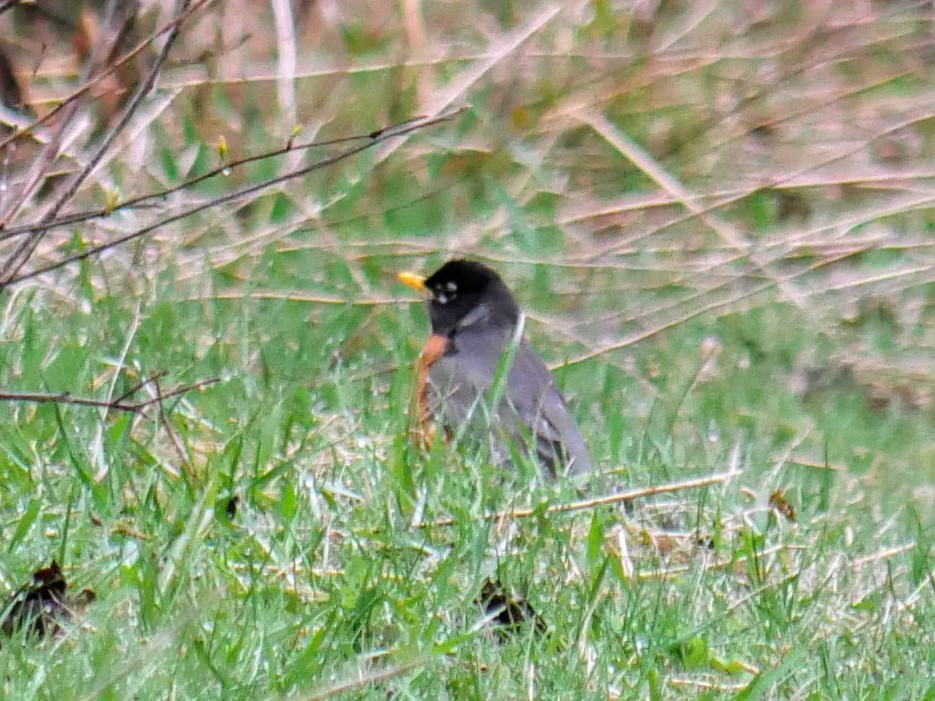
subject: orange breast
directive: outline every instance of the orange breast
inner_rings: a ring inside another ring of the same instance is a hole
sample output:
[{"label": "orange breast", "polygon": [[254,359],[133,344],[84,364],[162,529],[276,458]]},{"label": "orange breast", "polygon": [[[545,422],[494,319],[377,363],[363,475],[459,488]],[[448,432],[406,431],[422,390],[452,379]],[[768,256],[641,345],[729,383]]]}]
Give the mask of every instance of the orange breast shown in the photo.
[{"label": "orange breast", "polygon": [[431,334],[424,345],[416,361],[417,385],[415,399],[416,408],[415,415],[415,425],[413,429],[413,439],[416,445],[423,448],[430,448],[434,440],[434,428],[431,411],[428,402],[428,377],[430,367],[444,355],[448,341],[447,337],[436,334]]}]

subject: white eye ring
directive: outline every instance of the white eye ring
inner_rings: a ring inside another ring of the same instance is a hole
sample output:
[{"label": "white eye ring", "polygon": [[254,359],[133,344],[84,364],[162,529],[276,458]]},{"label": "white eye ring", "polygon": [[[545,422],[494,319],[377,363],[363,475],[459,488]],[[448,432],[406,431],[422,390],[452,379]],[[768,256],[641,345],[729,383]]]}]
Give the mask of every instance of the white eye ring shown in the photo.
[{"label": "white eye ring", "polygon": [[450,281],[446,283],[446,290],[450,292],[453,292],[457,291],[457,286],[456,282],[452,281]]},{"label": "white eye ring", "polygon": [[446,304],[448,300],[448,298],[443,292],[439,292],[435,295],[435,299],[438,303],[442,304]]}]

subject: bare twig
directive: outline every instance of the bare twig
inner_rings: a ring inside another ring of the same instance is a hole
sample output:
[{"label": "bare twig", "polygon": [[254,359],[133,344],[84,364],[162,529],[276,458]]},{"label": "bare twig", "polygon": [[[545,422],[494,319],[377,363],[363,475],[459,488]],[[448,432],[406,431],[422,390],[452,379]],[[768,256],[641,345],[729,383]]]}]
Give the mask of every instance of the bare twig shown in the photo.
[{"label": "bare twig", "polygon": [[[320,141],[295,144],[290,143],[281,148],[231,161],[176,185],[157,192],[143,195],[120,202],[113,206],[78,212],[60,217],[48,222],[40,222],[0,229],[0,241],[36,231],[43,228],[50,230],[108,216],[119,211],[141,206],[149,202],[164,199],[177,192],[185,190],[212,178],[224,175],[243,165],[305,149],[320,148],[359,141],[378,139],[382,135],[384,130],[372,134],[344,137]],[[410,120],[401,124],[408,124],[414,120]],[[401,125],[394,125],[391,129],[397,128]]]},{"label": "bare twig", "polygon": [[[72,199],[86,179],[93,171],[104,154],[123,131],[152,88],[168,56],[169,51],[180,33],[181,24],[176,24],[170,30],[163,47],[151,70],[130,100],[117,123],[110,129],[82,169],[75,175],[44,216],[40,223],[45,224],[23,239],[0,270],[0,291],[6,288],[30,257],[41,239],[49,229],[47,223],[53,221],[64,206]],[[191,4],[191,0],[182,0],[178,16],[185,14]]]},{"label": "bare twig", "polygon": [[881,561],[912,550],[913,548],[917,547],[917,543],[914,541],[902,544],[885,548],[874,553],[855,559],[850,565],[855,568],[870,564],[875,564]]},{"label": "bare twig", "polygon": [[[191,465],[191,457],[186,450],[184,445],[181,439],[173,429],[166,413],[164,403],[160,401],[158,405],[159,419],[162,426],[169,436],[172,443],[179,455],[185,465]],[[153,381],[156,391],[157,396],[161,395],[161,389],[159,383],[158,377],[154,377]]]},{"label": "bare twig", "polygon": [[0,226],[6,221],[12,220],[45,179],[49,170],[59,155],[66,131],[71,128],[73,119],[81,103],[74,101],[65,108],[61,119],[56,129],[52,130],[46,143],[40,152],[30,165],[24,177],[20,188],[15,199],[11,199],[7,205],[0,210]]},{"label": "bare twig", "polygon": [[[226,300],[242,301],[247,299],[264,300],[276,300],[326,305],[355,306],[376,306],[401,304],[407,301],[398,297],[366,298],[345,298],[328,295],[313,295],[294,292],[257,290],[256,291],[240,293],[236,292],[222,292],[191,296],[178,301],[187,302]],[[420,299],[412,299],[412,303],[425,303]]]},{"label": "bare twig", "polygon": [[198,213],[258,192],[270,189],[284,182],[301,177],[344,160],[393,138],[406,135],[426,127],[444,122],[452,119],[467,108],[461,108],[456,111],[417,121],[412,121],[383,130],[367,143],[347,149],[343,152],[282,175],[240,188],[229,193],[199,204],[163,220],[83,252],[10,279],[4,284],[0,279],[0,292],[6,286],[24,281],[58,269],[75,262],[89,258],[133,240],[143,237],[167,225],[181,220]]},{"label": "bare twig", "polygon": [[[683,574],[697,568],[697,565],[671,565],[659,569],[640,572],[636,575],[641,580],[660,579],[669,579],[676,575]],[[701,570],[705,572],[717,570],[724,570],[747,563],[750,558],[746,556],[741,556],[707,562],[700,566]],[[778,553],[805,550],[806,546],[779,544],[765,549],[757,554],[757,558],[764,558]],[[774,587],[777,583],[771,583],[763,586],[762,590]],[[796,572],[788,577],[793,578],[801,574]],[[759,590],[753,594],[762,593]]]},{"label": "bare twig", "polygon": [[699,202],[699,198],[674,177],[664,170],[661,165],[624,133],[602,115],[589,111],[580,115],[579,119],[590,127],[657,184],[668,195],[713,230],[726,242],[737,250],[740,255],[748,257],[773,283],[783,291],[787,298],[798,306],[802,306],[800,296],[761,260],[761,255],[739,232],[713,214],[706,213]]},{"label": "bare twig", "polygon": [[[610,352],[624,348],[682,324],[706,313],[735,304],[767,291],[774,287],[774,282],[768,281],[722,299],[717,299],[644,330],[630,334],[621,339],[590,350],[582,354],[561,363],[557,363],[554,367],[565,367],[575,365]],[[845,251],[845,253],[820,260],[789,278],[798,277],[854,255],[853,251]],[[729,282],[718,284],[686,298],[678,300],[676,304],[683,305],[697,298],[707,297],[719,289],[725,289],[729,286]]]},{"label": "bare twig", "polygon": [[[36,128],[51,120],[64,109],[84,95],[100,82],[137,56],[163,34],[182,24],[193,14],[206,5],[216,0],[197,0],[188,10],[180,14],[156,30],[125,54],[88,80],[79,88],[63,99],[52,109],[31,123],[15,131],[11,135],[0,141],[0,151],[13,141],[33,132]],[[17,2],[20,0],[11,0]]]},{"label": "bare twig", "polygon": [[111,401],[119,403],[131,396],[148,384],[157,382],[158,380],[167,375],[167,371],[160,371],[134,385],[118,398]]},{"label": "bare twig", "polygon": [[[740,474],[736,470],[727,472],[715,473],[701,478],[651,487],[630,490],[609,495],[562,504],[556,504],[545,509],[535,508],[524,508],[484,513],[482,517],[485,521],[494,521],[513,518],[526,518],[540,513],[549,514],[566,513],[589,509],[655,495],[703,487],[726,482]],[[446,518],[418,524],[420,528],[454,525],[458,520],[454,518]]]},{"label": "bare twig", "polygon": [[[57,393],[19,392],[0,391],[0,401],[42,404],[65,404],[112,409],[126,412],[137,413],[153,404],[160,404],[166,400],[219,382],[221,378],[212,378],[192,384],[179,387],[163,394],[157,392],[157,395],[148,399],[134,402],[126,401],[126,394],[114,400],[102,400],[73,396],[68,392]],[[136,386],[134,390],[156,380],[157,375]]]}]

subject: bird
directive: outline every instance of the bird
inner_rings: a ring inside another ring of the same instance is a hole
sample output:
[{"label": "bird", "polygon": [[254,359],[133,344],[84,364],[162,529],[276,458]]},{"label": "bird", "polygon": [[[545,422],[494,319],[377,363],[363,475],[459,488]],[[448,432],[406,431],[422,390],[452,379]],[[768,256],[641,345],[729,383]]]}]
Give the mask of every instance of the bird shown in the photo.
[{"label": "bird", "polygon": [[[426,296],[431,332],[417,360],[417,383],[416,396],[418,433],[424,440],[428,434],[424,427],[438,419],[448,432],[478,439],[487,436],[492,461],[499,466],[512,466],[511,446],[536,459],[545,477],[551,480],[560,474],[573,478],[591,473],[593,463],[583,436],[551,371],[525,338],[514,339],[522,330],[522,316],[516,301],[499,274],[483,263],[465,259],[451,259],[426,278],[410,272],[398,273],[397,280]],[[508,351],[513,353],[497,407],[484,406],[497,391],[492,389],[502,362],[509,362]]]}]

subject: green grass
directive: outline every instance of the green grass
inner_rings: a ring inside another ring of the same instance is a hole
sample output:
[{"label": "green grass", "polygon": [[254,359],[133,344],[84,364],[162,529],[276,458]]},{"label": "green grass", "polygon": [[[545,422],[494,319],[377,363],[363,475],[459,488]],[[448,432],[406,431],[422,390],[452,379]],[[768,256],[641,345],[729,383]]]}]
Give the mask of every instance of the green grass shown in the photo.
[{"label": "green grass", "polygon": [[[429,61],[401,64],[399,48],[416,41],[406,18],[361,10],[362,22],[315,16],[300,28],[303,66],[339,65],[295,80],[298,118],[310,139],[362,134],[438,105],[446,87],[495,54],[500,57],[453,102],[471,106],[455,119],[291,182],[165,227],[155,235],[0,293],[0,388],[112,399],[159,371],[162,390],[217,377],[217,382],[136,414],[64,404],[0,402],[0,596],[14,590],[55,557],[75,590],[92,587],[98,598],[58,636],[37,642],[21,632],[1,641],[0,697],[14,699],[387,699],[933,699],[935,667],[933,365],[930,162],[935,146],[932,77],[914,67],[930,21],[913,8],[882,10],[868,23],[845,14],[815,27],[791,10],[751,19],[729,2],[690,22],[691,7],[664,6],[650,17],[597,2],[581,13],[558,12],[513,53],[501,53],[509,35],[539,15],[523,3],[423,6]],[[411,366],[428,328],[423,308],[393,278],[402,269],[429,271],[452,255],[472,255],[499,269],[528,313],[527,334],[554,367],[605,477],[598,494],[736,473],[714,485],[564,513],[548,509],[581,498],[569,485],[545,485],[530,469],[508,477],[474,456],[439,443],[429,454],[414,449],[407,436]],[[139,153],[122,149],[79,194],[75,209],[94,206],[116,185],[125,198],[172,186],[215,167],[220,132],[236,158],[283,146],[294,125],[279,99],[271,66],[283,44],[261,12],[247,49],[223,54],[227,73],[186,78],[184,60],[202,58],[209,24],[229,48],[241,40],[232,0],[186,27],[163,86],[182,91],[137,132]],[[43,264],[286,169],[283,158],[251,164],[147,208],[114,214],[52,235],[32,262]],[[475,601],[488,577],[528,600],[546,624],[502,637]],[[51,70],[32,77],[35,94],[66,95],[71,84]],[[650,155],[642,166],[592,116],[599,115]],[[677,181],[707,213],[694,215],[659,172]],[[531,507],[530,516],[489,516]]]}]

